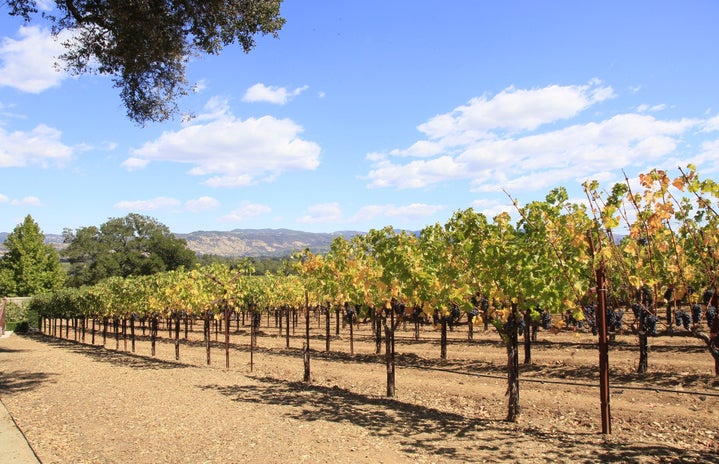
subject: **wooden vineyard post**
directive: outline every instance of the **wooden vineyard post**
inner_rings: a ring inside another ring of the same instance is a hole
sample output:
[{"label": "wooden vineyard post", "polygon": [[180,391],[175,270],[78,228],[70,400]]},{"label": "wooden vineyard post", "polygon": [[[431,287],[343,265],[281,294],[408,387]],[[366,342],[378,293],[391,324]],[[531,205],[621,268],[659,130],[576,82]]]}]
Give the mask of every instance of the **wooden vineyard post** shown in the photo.
[{"label": "wooden vineyard post", "polygon": [[335,335],[339,336],[340,334],[340,313],[339,308],[336,308],[335,317]]},{"label": "wooden vineyard post", "polygon": [[114,319],[113,317],[113,328],[115,335],[115,342],[116,340],[115,348],[118,352],[119,350],[119,342],[120,336],[119,329],[120,325],[119,322],[119,318],[115,317]]},{"label": "wooden vineyard post", "polygon": [[[136,315],[132,313],[130,320],[130,324],[131,346],[131,350],[133,354],[135,351],[135,324]],[[94,320],[93,322],[93,335],[94,333]]]},{"label": "wooden vineyard post", "polygon": [[286,348],[290,348],[290,314],[291,310],[290,307],[286,307],[285,310],[285,330]]},{"label": "wooden vineyard post", "polygon": [[176,311],[175,316],[175,338],[174,342],[175,346],[175,359],[178,360],[180,359],[180,345],[179,341],[180,333],[180,313]]},{"label": "wooden vineyard post", "polygon": [[311,382],[310,365],[310,323],[309,304],[308,293],[309,292],[305,291],[305,338],[304,357],[303,355],[304,363],[304,382]]},{"label": "wooden vineyard post", "polygon": [[224,317],[225,347],[226,367],[228,370],[230,366],[229,355],[229,343],[230,339],[229,332],[229,327],[230,323],[229,318],[229,306],[226,301],[224,304]]},{"label": "wooden vineyard post", "polygon": [[[395,347],[394,332],[396,328],[395,325],[395,305],[393,301],[389,309],[390,313],[390,330],[386,331],[387,368],[387,390],[386,392],[388,397],[395,397],[395,392],[396,381],[395,372]],[[386,315],[384,320],[386,321]]]},{"label": "wooden vineyard post", "polygon": [[331,325],[331,315],[330,310],[332,305],[328,302],[327,304],[325,322],[326,320],[326,328],[325,333],[326,337],[325,344],[325,351],[329,352],[330,350],[330,341],[331,335],[330,337]]},{"label": "wooden vineyard post", "polygon": [[122,322],[122,330],[123,346],[123,350],[127,352],[127,318],[123,317]]},{"label": "wooden vineyard post", "polygon": [[[608,348],[606,292],[606,268],[604,259],[601,258],[598,266],[595,271],[597,299],[597,306],[596,317],[598,328],[599,369],[600,371],[600,400],[602,427],[602,434],[611,434],[611,425],[610,402]],[[590,251],[592,256],[596,256],[594,247],[594,243],[591,232],[588,233]],[[601,241],[598,242],[599,251],[601,252]]]},{"label": "wooden vineyard post", "polygon": [[441,317],[441,324],[440,347],[440,358],[444,360],[447,359],[447,316],[443,315]]},{"label": "wooden vineyard post", "polygon": [[355,316],[353,311],[349,316],[349,320],[350,342],[350,355],[354,356],[354,320]]},{"label": "wooden vineyard post", "polygon": [[597,316],[599,336],[599,357],[600,379],[600,401],[601,407],[602,429],[603,434],[611,434],[610,394],[609,387],[609,372],[608,349],[606,297],[606,281],[604,260],[602,260],[599,267],[596,272],[597,288],[598,312]]},{"label": "wooden vineyard post", "polygon": [[254,350],[256,342],[255,343],[256,331],[256,326],[254,322],[254,316],[250,325],[250,372],[254,371],[253,370],[254,362]]},{"label": "wooden vineyard post", "polygon": [[207,309],[204,314],[204,337],[206,352],[206,364],[209,366],[211,363],[211,342],[210,338],[211,334],[210,317],[210,313]]},{"label": "wooden vineyard post", "polygon": [[157,325],[157,316],[153,314],[151,318],[150,324],[151,324],[150,330],[151,346],[151,356],[155,357],[156,351],[156,347]]},{"label": "wooden vineyard post", "polygon": [[518,312],[517,307],[517,303],[512,302],[510,316],[504,329],[507,337],[505,344],[506,344],[508,366],[508,386],[507,393],[509,401],[507,421],[512,422],[517,422],[520,413],[519,394],[519,373],[517,319]]}]

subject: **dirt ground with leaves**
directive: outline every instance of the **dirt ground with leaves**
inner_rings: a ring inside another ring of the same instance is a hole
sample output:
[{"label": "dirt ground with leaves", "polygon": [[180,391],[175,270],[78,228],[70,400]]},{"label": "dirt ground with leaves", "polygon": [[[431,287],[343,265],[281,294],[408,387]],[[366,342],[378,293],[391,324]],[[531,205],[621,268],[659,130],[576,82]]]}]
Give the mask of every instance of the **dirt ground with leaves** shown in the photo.
[{"label": "dirt ground with leaves", "polygon": [[620,334],[610,348],[612,434],[601,434],[596,338],[588,333],[539,331],[538,341],[532,345],[531,364],[521,365],[520,392],[521,417],[518,423],[506,422],[506,350],[495,330],[478,330],[469,342],[466,325],[450,331],[447,360],[440,360],[439,330],[424,326],[417,342],[410,327],[397,329],[396,396],[387,399],[384,355],[377,355],[368,325],[356,330],[352,356],[347,326],[336,336],[333,324],[330,351],[325,351],[324,321],[313,321],[310,348],[311,383],[302,382],[304,328],[297,326],[286,349],[286,340],[275,327],[261,327],[257,348],[251,352],[247,327],[231,327],[230,368],[226,369],[223,333],[213,342],[211,364],[207,366],[201,331],[181,336],[180,361],[175,360],[175,345],[161,329],[155,358],[148,340],[139,329],[134,354],[129,339],[95,336],[94,346],[88,331],[83,345],[70,329],[68,340],[37,334],[0,339],[0,397],[43,463],[439,463],[462,462],[575,463],[696,463],[719,462],[719,379],[714,376],[714,363],[701,341],[680,332],[650,339],[649,374],[635,374],[638,355],[636,336]]}]

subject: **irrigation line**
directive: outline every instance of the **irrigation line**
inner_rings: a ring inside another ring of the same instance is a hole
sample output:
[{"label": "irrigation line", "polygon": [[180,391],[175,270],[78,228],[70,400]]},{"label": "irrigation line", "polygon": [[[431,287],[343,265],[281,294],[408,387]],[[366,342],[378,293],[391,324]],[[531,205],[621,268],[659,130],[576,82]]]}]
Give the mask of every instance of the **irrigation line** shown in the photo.
[{"label": "irrigation line", "polygon": [[[663,388],[623,385],[611,387],[612,389],[617,390],[621,389],[647,391],[653,391],[659,393],[672,393],[704,396],[719,397],[719,393],[711,392],[702,392],[687,390],[675,390]],[[424,370],[430,370],[469,376],[506,380],[506,376],[502,376],[490,374],[481,374],[465,372],[450,369],[427,367],[411,367],[409,368]],[[520,382],[528,382],[546,384],[551,384],[586,387],[599,388],[598,384],[549,380],[545,380],[533,378],[525,378],[520,378]]]}]

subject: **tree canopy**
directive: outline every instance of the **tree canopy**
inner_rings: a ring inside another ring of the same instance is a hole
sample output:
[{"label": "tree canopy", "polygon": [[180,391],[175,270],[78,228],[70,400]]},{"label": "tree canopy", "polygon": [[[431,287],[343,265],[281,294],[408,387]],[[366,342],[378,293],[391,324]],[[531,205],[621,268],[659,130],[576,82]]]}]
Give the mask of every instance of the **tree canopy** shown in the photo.
[{"label": "tree canopy", "polygon": [[[178,113],[177,98],[187,94],[192,86],[186,79],[186,65],[189,57],[199,54],[219,54],[225,46],[237,42],[247,54],[255,47],[255,36],[271,34],[276,37],[285,21],[280,15],[281,0],[178,0],[131,2],[120,0],[91,1],[79,0],[56,0],[54,10],[40,14],[41,18],[51,23],[54,35],[66,30],[73,32],[72,38],[63,43],[66,50],[59,58],[62,68],[75,75],[94,72],[112,76],[130,119],[141,125],[149,121],[155,122],[166,120]],[[37,0],[7,0],[11,15],[23,17],[27,22],[39,14]]]},{"label": "tree canopy", "polygon": [[105,278],[113,276],[149,275],[159,272],[174,270],[181,267],[191,267],[196,261],[195,253],[187,247],[186,241],[175,237],[165,225],[150,217],[132,213],[123,218],[111,218],[99,227],[91,226],[73,230],[67,229],[63,232],[64,240],[69,246],[62,253],[70,261],[69,285],[74,286],[96,283]]},{"label": "tree canopy", "polygon": [[27,215],[22,224],[18,225],[7,237],[5,243],[7,251],[0,259],[0,293],[4,296],[31,296],[46,291],[57,290],[65,283],[65,273],[61,266],[58,253],[52,246],[44,243],[44,235],[37,224],[30,215]]}]

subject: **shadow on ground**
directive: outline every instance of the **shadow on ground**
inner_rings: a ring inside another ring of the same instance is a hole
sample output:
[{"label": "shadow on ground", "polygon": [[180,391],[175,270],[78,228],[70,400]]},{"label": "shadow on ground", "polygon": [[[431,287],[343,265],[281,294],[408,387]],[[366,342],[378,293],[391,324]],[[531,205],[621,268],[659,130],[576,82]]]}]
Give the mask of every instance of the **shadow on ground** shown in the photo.
[{"label": "shadow on ground", "polygon": [[22,370],[6,371],[4,370],[0,372],[0,393],[11,393],[22,392],[32,390],[44,383],[49,382],[55,382],[54,378],[58,374],[50,374],[42,372],[34,372]]},{"label": "shadow on ground", "polygon": [[279,406],[286,408],[288,417],[305,422],[322,421],[352,424],[362,428],[372,436],[396,440],[401,445],[400,449],[409,456],[429,454],[443,459],[467,462],[496,461],[520,462],[529,457],[523,450],[543,450],[541,455],[531,455],[532,462],[558,462],[591,463],[599,462],[646,463],[651,456],[652,462],[679,463],[710,462],[709,454],[667,446],[623,442],[594,433],[549,431],[502,421],[481,419],[387,398],[356,393],[336,386],[330,387],[282,380],[269,377],[260,377],[253,386],[229,385],[203,385],[198,388],[207,391],[216,391],[234,401],[256,405]]},{"label": "shadow on ground", "polygon": [[85,356],[95,361],[108,363],[136,369],[180,369],[194,367],[190,365],[172,361],[165,360],[123,351],[117,351],[105,348],[101,346],[82,344],[78,342],[39,335],[35,335],[33,339],[48,345],[70,350],[75,353]]}]

